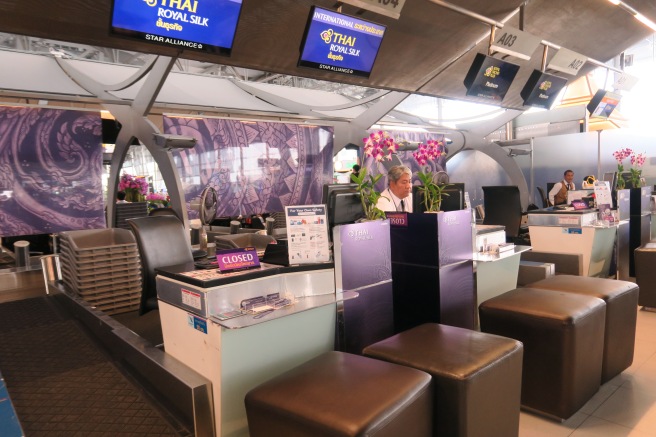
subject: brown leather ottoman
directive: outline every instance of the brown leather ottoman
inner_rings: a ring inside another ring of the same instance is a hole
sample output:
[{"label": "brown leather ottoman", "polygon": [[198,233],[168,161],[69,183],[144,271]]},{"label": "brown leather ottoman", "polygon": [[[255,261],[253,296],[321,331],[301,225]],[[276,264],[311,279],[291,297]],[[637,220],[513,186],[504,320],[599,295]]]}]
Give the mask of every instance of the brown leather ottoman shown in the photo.
[{"label": "brown leather ottoman", "polygon": [[367,347],[363,351],[364,355],[415,368],[431,374],[433,378],[434,405],[434,436],[467,437],[509,437],[518,435],[519,423],[522,362],[522,344],[516,340],[456,327],[436,324],[424,324]]},{"label": "brown leather ottoman", "polygon": [[589,296],[531,288],[518,288],[484,302],[478,307],[482,331],[517,339],[524,344],[524,353],[521,402],[523,407],[560,419],[568,418],[581,408],[600,388],[606,306],[603,300]]},{"label": "brown leather ottoman", "polygon": [[386,437],[426,437],[432,434],[432,394],[429,375],[418,370],[360,356],[339,352],[328,352],[266,382],[247,393],[245,400],[250,437],[284,436],[289,437],[367,436]]},{"label": "brown leather ottoman", "polygon": [[631,365],[633,360],[636,326],[639,289],[637,285],[631,282],[611,279],[565,275],[559,275],[529,284],[529,288],[539,288],[587,295],[600,298],[606,302],[606,311],[605,332],[601,382],[602,384],[609,381]]},{"label": "brown leather ottoman", "polygon": [[640,289],[639,294],[639,298],[638,305],[651,309],[656,308],[656,242],[652,241],[634,250],[635,270],[636,282]]}]

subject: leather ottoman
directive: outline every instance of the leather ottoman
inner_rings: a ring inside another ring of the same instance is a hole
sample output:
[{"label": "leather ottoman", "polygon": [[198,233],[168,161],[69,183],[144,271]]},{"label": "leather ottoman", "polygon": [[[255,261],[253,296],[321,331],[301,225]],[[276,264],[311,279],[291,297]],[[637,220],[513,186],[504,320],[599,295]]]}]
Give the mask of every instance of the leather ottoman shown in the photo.
[{"label": "leather ottoman", "polygon": [[362,353],[367,356],[415,368],[431,374],[433,378],[434,406],[434,436],[467,437],[488,437],[493,433],[495,437],[517,437],[519,428],[522,358],[523,348],[520,342],[507,338],[456,327],[429,323],[407,330],[387,339],[366,347]]},{"label": "leather ottoman", "polygon": [[245,400],[250,437],[269,437],[273,436],[296,437],[376,436],[381,437],[426,437],[432,434],[432,394],[429,374],[417,370],[365,357],[339,352],[328,352],[264,383],[247,393]]},{"label": "leather ottoman", "polygon": [[619,374],[632,364],[634,351],[639,291],[638,286],[632,282],[600,278],[565,275],[561,275],[534,282],[527,286],[531,288],[539,288],[581,294],[600,298],[606,302],[606,314],[604,346],[601,383],[607,382]]},{"label": "leather ottoman", "polygon": [[482,331],[516,339],[524,344],[524,353],[521,402],[523,407],[560,419],[567,419],[583,406],[600,388],[606,306],[603,300],[595,297],[533,288],[518,288],[484,302],[478,307]]},{"label": "leather ottoman", "polygon": [[639,299],[638,304],[643,307],[652,309],[656,307],[656,242],[650,242],[634,250],[636,282],[640,289],[639,294]]}]

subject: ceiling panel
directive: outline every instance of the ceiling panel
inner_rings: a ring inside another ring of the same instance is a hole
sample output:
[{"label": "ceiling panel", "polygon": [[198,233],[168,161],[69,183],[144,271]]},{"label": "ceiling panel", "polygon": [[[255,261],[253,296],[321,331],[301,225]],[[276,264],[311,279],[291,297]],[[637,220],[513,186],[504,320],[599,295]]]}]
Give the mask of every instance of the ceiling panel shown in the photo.
[{"label": "ceiling panel", "polygon": [[[310,8],[313,4],[332,9],[336,2],[323,0],[245,0],[231,58],[187,51],[178,54],[184,58],[370,87],[391,89],[457,99],[473,100],[466,97],[462,82],[476,52],[486,52],[487,41],[475,44],[489,32],[489,26],[426,0],[406,0],[401,18],[396,20],[366,11],[360,14],[362,18],[386,25],[388,29],[370,78],[366,79],[297,67],[300,44]],[[605,0],[529,0],[525,10],[525,30],[546,40],[602,61],[610,59],[653,32],[624,11]],[[105,47],[176,56],[178,51],[169,47],[148,44],[109,35],[110,0],[72,0],[65,2],[53,2],[42,0],[0,0],[0,31]],[[507,17],[522,4],[522,0],[496,0],[492,2],[477,0],[452,0],[453,4],[498,21]],[[519,91],[534,68],[540,68],[541,49],[536,51],[531,61],[509,60],[520,65],[521,69],[502,106],[514,108],[522,108]],[[630,0],[630,5],[656,22],[656,3],[652,0]],[[342,11],[352,15],[363,12],[345,4]],[[518,13],[508,23],[519,28]],[[549,50],[549,59],[556,51]],[[591,70],[589,64],[583,72]]]}]

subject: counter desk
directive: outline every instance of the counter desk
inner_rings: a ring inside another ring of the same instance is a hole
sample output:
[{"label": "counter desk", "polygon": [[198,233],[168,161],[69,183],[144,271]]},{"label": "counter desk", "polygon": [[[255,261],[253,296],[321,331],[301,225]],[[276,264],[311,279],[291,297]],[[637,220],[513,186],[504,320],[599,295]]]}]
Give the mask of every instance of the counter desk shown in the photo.
[{"label": "counter desk", "polygon": [[[216,436],[248,436],[244,397],[251,388],[324,352],[334,350],[336,322],[336,305],[345,295],[336,295],[333,263],[311,265],[283,267],[266,264],[257,269],[222,274],[217,270],[194,270],[194,263],[157,269],[157,288],[165,351],[212,381]],[[242,302],[259,297],[271,297],[277,294],[282,298],[287,297],[296,303],[274,310],[243,314],[239,310]]]},{"label": "counter desk", "polygon": [[[513,289],[517,288],[517,284],[521,253],[530,250],[531,246],[516,245],[510,250],[499,253],[485,252],[485,248],[491,245],[497,245],[506,242],[505,226],[495,225],[476,225],[475,251],[473,255],[476,283],[476,317],[478,313],[478,306],[483,302]],[[476,322],[478,327],[478,316]]]},{"label": "counter desk", "polygon": [[613,254],[613,249],[617,230],[617,226],[597,226],[598,211],[592,209],[580,210],[566,209],[562,210],[547,208],[548,209],[529,211],[528,216],[529,233],[532,247],[537,251],[556,252],[572,254],[581,254],[583,261],[583,276],[608,277]]}]

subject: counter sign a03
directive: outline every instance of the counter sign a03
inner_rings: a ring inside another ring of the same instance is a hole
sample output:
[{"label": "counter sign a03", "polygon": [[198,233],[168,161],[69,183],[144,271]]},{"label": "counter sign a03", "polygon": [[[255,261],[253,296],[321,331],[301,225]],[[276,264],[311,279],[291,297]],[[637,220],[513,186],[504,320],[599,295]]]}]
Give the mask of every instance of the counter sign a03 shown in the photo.
[{"label": "counter sign a03", "polygon": [[387,27],[314,6],[311,10],[308,22],[305,31],[298,65],[322,70],[364,77],[369,77]]}]

